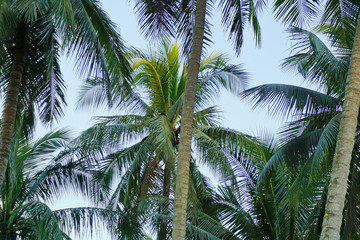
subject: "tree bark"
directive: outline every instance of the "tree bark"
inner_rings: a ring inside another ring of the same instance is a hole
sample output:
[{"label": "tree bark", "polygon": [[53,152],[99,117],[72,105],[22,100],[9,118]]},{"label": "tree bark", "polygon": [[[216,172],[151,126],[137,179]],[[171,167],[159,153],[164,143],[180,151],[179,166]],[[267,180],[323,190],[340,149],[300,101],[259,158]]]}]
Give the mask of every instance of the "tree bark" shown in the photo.
[{"label": "tree bark", "polygon": [[23,23],[19,23],[15,35],[14,58],[6,93],[6,97],[3,111],[2,116],[2,123],[0,133],[0,187],[4,180],[6,169],[7,167],[10,150],[15,122],[16,115],[20,90],[23,74],[26,56],[27,32],[27,26]]},{"label": "tree bark", "polygon": [[194,109],[195,96],[201,57],[203,43],[206,7],[206,0],[197,0],[195,16],[195,20],[192,43],[189,61],[188,62],[188,69],[186,83],[184,91],[184,99],[181,120],[180,140],[179,147],[179,153],[177,165],[176,180],[174,206],[173,232],[172,234],[173,240],[184,240],[186,233],[186,219],[187,205],[189,181],[189,171],[191,152],[191,143],[193,123]]},{"label": "tree bark", "polygon": [[352,52],[346,88],[342,114],[333,164],[330,183],[328,191],[327,201],[325,209],[325,213],[320,240],[336,240],[340,239],[340,232],[343,216],[343,212],[345,201],[345,197],[347,189],[347,183],[349,175],[350,165],[354,143],[358,115],[359,111],[360,95],[360,29],[359,18]]},{"label": "tree bark", "polygon": [[[172,164],[168,162],[166,162],[165,165],[164,173],[163,186],[163,195],[165,198],[169,198],[170,194],[171,178]],[[165,221],[160,224],[160,228],[158,238],[158,240],[166,240],[168,230],[167,227],[167,221]],[[164,203],[161,208],[162,210],[162,214],[168,214],[169,211],[168,210],[169,207],[167,203]]]}]

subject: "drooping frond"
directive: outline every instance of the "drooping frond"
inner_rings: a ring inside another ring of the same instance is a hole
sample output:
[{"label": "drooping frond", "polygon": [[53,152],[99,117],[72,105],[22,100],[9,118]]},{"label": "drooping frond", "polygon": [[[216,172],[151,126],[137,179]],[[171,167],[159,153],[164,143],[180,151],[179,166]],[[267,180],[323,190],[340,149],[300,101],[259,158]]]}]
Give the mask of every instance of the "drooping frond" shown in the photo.
[{"label": "drooping frond", "polygon": [[177,7],[178,1],[172,0],[165,0],[167,1],[159,0],[136,0],[135,5],[136,13],[139,19],[140,29],[146,37],[156,38],[163,37],[170,37],[174,36],[176,31],[175,26],[176,21],[178,12],[177,11]]},{"label": "drooping frond", "polygon": [[[195,22],[196,0],[181,0],[179,4],[178,11],[178,20],[177,25],[178,31],[178,37],[181,41],[183,56],[187,57],[190,56],[190,52],[192,43],[194,27]],[[213,0],[207,1],[206,6],[206,13],[204,31],[204,46],[208,45],[212,42],[210,37],[211,35],[211,28],[210,30],[211,25],[208,19],[211,15],[211,12],[213,8]]]},{"label": "drooping frond", "polygon": [[300,27],[304,24],[309,24],[314,19],[315,19],[320,9],[320,0],[276,0],[274,3],[273,10],[275,14],[276,19],[281,20],[286,24],[291,24]]},{"label": "drooping frond", "polygon": [[357,19],[359,12],[359,5],[358,1],[354,0],[328,0],[325,5],[324,14],[322,15],[321,24],[327,26],[325,25],[329,24],[326,32],[330,34],[330,39],[335,46],[341,48],[352,49],[354,39],[355,35],[355,31],[357,23]]},{"label": "drooping frond", "polygon": [[335,111],[340,108],[341,102],[336,98],[316,91],[296,86],[281,84],[266,84],[245,90],[242,94],[245,97],[251,96],[254,108],[261,108],[272,104],[273,106],[271,110],[272,114],[277,115],[289,116],[290,115],[297,117],[317,113],[323,111]]},{"label": "drooping frond", "polygon": [[222,9],[222,23],[229,32],[229,37],[234,43],[234,47],[237,54],[239,54],[241,47],[243,43],[245,27],[247,23],[251,24],[254,35],[256,45],[261,45],[261,31],[259,22],[258,17],[258,11],[262,9],[258,7],[263,5],[264,0],[250,0],[244,1],[228,0],[225,1],[220,1],[219,5]]},{"label": "drooping frond", "polygon": [[282,68],[293,68],[307,80],[311,82],[316,82],[320,84],[320,87],[325,89],[328,95],[336,96],[343,98],[349,65],[349,56],[350,52],[342,50],[339,54],[334,54],[322,40],[315,33],[299,28],[293,27],[288,30],[291,34],[291,40],[296,41],[292,48],[295,54],[285,59],[282,64]]}]

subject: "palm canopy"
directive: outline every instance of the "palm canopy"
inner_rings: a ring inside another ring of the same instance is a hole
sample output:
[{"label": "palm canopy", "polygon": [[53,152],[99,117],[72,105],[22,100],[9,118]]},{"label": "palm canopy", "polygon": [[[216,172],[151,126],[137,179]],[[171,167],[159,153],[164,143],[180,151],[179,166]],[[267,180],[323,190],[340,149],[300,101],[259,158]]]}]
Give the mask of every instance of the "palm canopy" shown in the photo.
[{"label": "palm canopy", "polygon": [[[196,5],[197,1],[192,0],[160,1],[157,0],[151,1],[136,0],[135,10],[138,16],[141,29],[146,36],[154,38],[161,36],[178,36],[182,41],[182,45],[187,55],[190,51],[194,26],[194,14],[196,10]],[[225,1],[218,1],[218,8],[221,9],[222,19],[221,23],[229,33],[229,39],[233,41],[236,52],[240,54],[240,49],[243,43],[244,29],[247,24],[251,24],[255,37],[256,43],[260,45],[261,36],[258,15],[265,5],[265,1],[261,0],[239,1],[227,0]],[[209,19],[214,9],[217,8],[214,1],[207,1],[206,17],[205,22],[205,43],[208,44],[211,42],[211,24]]]},{"label": "palm canopy", "polygon": [[114,25],[100,6],[98,1],[89,0],[83,1],[58,1],[54,0],[38,1],[14,1],[10,0],[2,2],[0,22],[3,26],[1,37],[3,43],[1,51],[1,61],[2,89],[6,89],[8,79],[10,74],[14,56],[14,42],[16,38],[16,32],[20,30],[26,32],[25,61],[19,109],[28,112],[29,116],[34,116],[34,109],[38,108],[41,120],[46,123],[62,115],[62,106],[66,103],[64,94],[65,86],[59,66],[59,59],[61,52],[65,51],[76,57],[78,70],[82,74],[91,74],[100,75],[107,78],[118,79],[124,74],[129,74],[128,64],[125,58],[125,50],[121,39],[115,29]]},{"label": "palm canopy", "polygon": [[52,160],[52,155],[64,147],[69,138],[69,133],[64,130],[59,130],[47,134],[43,137],[36,141],[29,142],[23,135],[19,134],[14,138],[5,178],[0,197],[1,201],[0,235],[2,239],[16,239],[20,237],[24,239],[71,239],[64,231],[62,224],[67,221],[73,223],[72,219],[59,219],[59,215],[62,211],[54,212],[50,208],[44,201],[53,199],[60,195],[61,190],[72,188],[87,195],[86,173],[82,171],[80,167],[72,162],[64,163],[60,163]]},{"label": "palm canopy", "polygon": [[[349,66],[349,56],[342,51],[334,54],[314,33],[298,28],[292,28],[294,39],[298,41],[294,46],[298,52],[284,61],[284,67],[294,68],[307,80],[318,83],[320,87],[327,94],[291,85],[271,84],[259,86],[245,91],[245,96],[252,96],[255,106],[261,106],[268,105],[273,107],[277,114],[284,114],[295,113],[295,118],[282,130],[283,144],[269,160],[260,174],[260,182],[266,181],[267,177],[279,167],[284,165],[294,173],[294,181],[289,190],[289,201],[296,202],[293,198],[306,193],[308,187],[322,179],[324,180],[319,187],[319,194],[313,201],[321,200],[323,204],[318,206],[319,211],[324,215],[325,195],[329,181],[329,173],[335,150],[336,141],[338,133],[345,89],[345,83]],[[358,237],[359,223],[353,220],[358,217],[358,212],[354,207],[354,202],[359,201],[357,196],[359,189],[354,181],[358,175],[357,163],[358,147],[358,130],[357,130],[351,165],[345,210],[343,219],[344,227],[341,234],[345,238]],[[316,224],[317,228],[316,240],[320,235],[322,216]]]},{"label": "palm canopy", "polygon": [[[168,202],[172,195],[173,172],[176,161],[178,143],[184,90],[184,85],[186,81],[186,67],[181,60],[177,44],[171,44],[164,42],[157,51],[151,50],[147,52],[135,51],[132,55],[131,61],[134,69],[134,80],[133,93],[126,101],[122,98],[113,105],[124,109],[125,115],[98,117],[98,124],[84,132],[75,143],[84,147],[88,159],[97,164],[98,172],[97,179],[107,185],[116,184],[115,191],[108,204],[116,209],[119,205],[124,209],[137,209],[139,201],[150,196],[162,196],[160,202]],[[219,120],[218,109],[211,104],[222,87],[238,94],[248,76],[239,65],[232,65],[227,62],[223,55],[214,53],[202,59],[200,70],[195,109],[193,136],[198,154],[197,159],[207,164],[226,179],[231,175],[231,164],[222,145],[217,142],[217,138],[226,139],[235,139],[240,144],[251,143],[252,139],[245,135],[217,126]],[[102,81],[87,80],[78,104],[91,104],[102,102],[98,99],[105,99],[105,94],[98,85]],[[204,181],[193,178],[190,184],[194,184],[194,192],[197,184]],[[90,98],[89,92],[97,92],[97,101]],[[166,217],[169,213],[169,207],[162,208]],[[197,169],[195,162],[195,155],[193,155],[193,172]],[[192,194],[194,198],[190,203],[196,206],[196,195]],[[118,183],[113,182],[119,175],[122,180]],[[165,218],[167,230],[170,222]]]},{"label": "palm canopy", "polygon": [[285,164],[281,164],[268,175],[267,174],[265,182],[261,178],[261,173],[268,163],[279,150],[279,145],[272,139],[260,141],[257,147],[253,149],[253,155],[235,154],[236,159],[234,167],[238,180],[236,184],[219,186],[216,196],[214,198],[217,205],[217,213],[221,223],[229,230],[223,238],[225,239],[318,239],[320,233],[323,210],[323,204],[327,194],[322,189],[327,180],[326,178],[311,182],[306,184],[306,188],[301,188],[299,192],[293,187],[297,184],[299,172],[293,171]]},{"label": "palm canopy", "polygon": [[62,108],[65,104],[64,90],[65,86],[61,74],[59,63],[60,52],[64,50],[75,55],[79,72],[83,74],[101,75],[106,80],[105,84],[110,85],[110,79],[114,80],[112,84],[120,86],[124,76],[128,76],[129,72],[128,63],[124,56],[125,50],[121,38],[115,30],[115,26],[100,7],[98,1],[94,0],[65,1],[51,0],[39,1],[31,0],[27,1],[7,0],[1,2],[0,10],[1,40],[0,60],[1,64],[0,71],[1,78],[0,82],[1,90],[6,92],[5,97],[0,135],[0,183],[3,181],[15,126],[16,122],[20,122],[20,112],[25,112],[26,122],[22,126],[24,132],[31,133],[33,129],[36,114],[38,113],[40,120],[45,123],[51,122],[62,115]]}]

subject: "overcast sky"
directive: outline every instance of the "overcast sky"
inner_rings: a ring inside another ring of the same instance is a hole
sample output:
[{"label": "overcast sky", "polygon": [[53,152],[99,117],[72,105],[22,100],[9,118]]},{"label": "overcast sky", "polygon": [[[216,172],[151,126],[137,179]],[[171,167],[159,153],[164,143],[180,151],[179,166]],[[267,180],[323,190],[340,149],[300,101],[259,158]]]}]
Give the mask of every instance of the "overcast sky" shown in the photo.
[{"label": "overcast sky", "polygon": [[[236,58],[232,47],[220,25],[220,18],[218,13],[215,13],[211,20],[212,25],[212,39],[214,43],[208,48],[208,52],[214,51],[220,51],[225,53],[231,58],[231,63],[236,64],[242,63],[251,76],[249,87],[267,83],[285,83],[304,86],[303,80],[292,73],[282,71],[279,66],[282,59],[289,56],[290,41],[283,27],[274,21],[269,11],[265,11],[262,15],[260,21],[262,29],[262,44],[260,49],[255,48],[253,34],[249,31],[246,32],[244,45],[240,56]],[[218,101],[224,113],[224,126],[232,128],[253,135],[266,131],[275,135],[283,119],[273,119],[267,113],[266,109],[262,111],[253,111],[245,101],[224,92]],[[92,124],[91,119],[92,116],[109,114],[104,109],[95,111],[75,110],[77,94],[81,80],[76,74],[71,60],[64,60],[61,66],[67,85],[67,98],[68,106],[65,112],[65,117],[57,124],[53,127],[67,127],[73,130],[75,136]],[[130,44],[135,47],[144,49],[147,45],[146,40],[141,36],[133,8],[133,4],[126,0],[101,0],[104,8],[111,18],[117,25],[122,37],[128,45]],[[64,208],[78,206],[82,206],[84,201],[73,196],[67,196],[53,204],[54,208]],[[44,133],[45,129],[41,128],[39,132]],[[89,239],[87,236],[80,239]],[[101,239],[106,239],[103,234]],[[94,239],[100,239],[96,236]]]}]

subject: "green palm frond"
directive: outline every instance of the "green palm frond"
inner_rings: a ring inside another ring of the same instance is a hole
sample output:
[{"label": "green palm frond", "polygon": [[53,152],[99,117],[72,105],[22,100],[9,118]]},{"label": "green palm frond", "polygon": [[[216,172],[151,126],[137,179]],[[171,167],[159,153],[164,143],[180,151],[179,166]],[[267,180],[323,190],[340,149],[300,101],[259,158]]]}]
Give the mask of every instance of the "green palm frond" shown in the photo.
[{"label": "green palm frond", "polygon": [[355,29],[357,22],[357,18],[359,10],[359,5],[357,1],[351,0],[328,0],[325,5],[324,14],[322,15],[321,24],[324,25],[329,23],[330,25],[328,32],[330,34],[330,38],[332,42],[336,47],[343,48],[352,49],[354,36],[355,36]]},{"label": "green palm frond", "polygon": [[229,32],[229,39],[233,40],[236,51],[239,55],[241,47],[243,43],[245,25],[248,23],[251,24],[252,29],[254,33],[255,43],[260,46],[261,42],[261,31],[259,22],[258,17],[258,13],[265,1],[261,0],[259,1],[255,1],[251,0],[242,2],[233,0],[228,0],[226,1],[222,1],[218,4],[222,9],[222,23]]},{"label": "green palm frond", "polygon": [[275,14],[275,18],[282,21],[287,24],[291,24],[299,27],[305,24],[309,24],[317,15],[320,10],[321,4],[320,6],[320,1],[316,0],[307,0],[303,1],[299,0],[275,0],[273,8]]},{"label": "green palm frond", "polygon": [[[80,1],[73,1],[72,6],[74,13],[74,18],[75,28],[73,34],[75,34],[74,38],[70,39],[64,39],[65,46],[69,49],[68,54],[75,53],[77,58],[77,63],[78,69],[81,74],[88,72],[89,74],[94,73],[95,75],[103,77],[106,81],[115,80],[120,82],[125,79],[121,76],[129,76],[130,71],[129,64],[125,56],[127,55],[125,48],[119,35],[115,30],[115,26],[104,11],[100,8],[99,1],[82,0]],[[71,33],[64,32],[64,36],[71,36]]]},{"label": "green palm frond", "polygon": [[60,129],[46,134],[41,138],[34,142],[24,146],[20,146],[16,153],[16,160],[24,163],[23,175],[31,172],[38,167],[41,167],[48,163],[54,157],[49,154],[54,154],[60,149],[64,147],[66,143],[70,140],[70,132],[64,129]]},{"label": "green palm frond", "polygon": [[77,237],[81,236],[86,233],[92,236],[99,233],[97,229],[106,228],[111,223],[116,221],[121,213],[106,209],[90,207],[77,207],[79,208],[59,209],[54,211],[54,215],[59,219],[59,225],[68,233],[74,232]]},{"label": "green palm frond", "polygon": [[[327,166],[327,162],[323,160],[326,159],[333,155],[335,149],[340,122],[341,114],[338,114],[332,118],[324,129],[319,140],[315,151],[313,155],[313,159],[314,159],[311,169],[312,176],[316,178],[315,179],[319,176],[319,172],[325,171],[331,167]],[[325,163],[322,165],[326,168],[321,170],[321,163]]]},{"label": "green palm frond", "polygon": [[219,193],[216,197],[216,201],[220,204],[219,211],[219,215],[224,225],[231,232],[227,234],[231,237],[231,235],[244,237],[247,239],[262,239],[261,232],[260,232],[256,225],[256,220],[254,220],[250,213],[246,211],[239,200],[238,196],[234,195],[237,191],[228,186],[220,186],[219,189]]},{"label": "green palm frond", "polygon": [[196,112],[195,114],[194,112],[194,120],[195,124],[201,126],[201,125],[206,126],[219,126],[220,124],[221,117],[220,116],[221,112],[217,106],[213,106],[206,108]]},{"label": "green palm frond", "polygon": [[273,115],[278,114],[286,116],[292,115],[293,116],[305,116],[323,111],[334,111],[340,108],[341,103],[337,98],[321,93],[317,91],[300,87],[282,84],[266,84],[245,90],[242,94],[245,97],[252,96],[252,100],[254,108],[260,108],[272,104],[273,106],[271,111]]},{"label": "green palm frond", "polygon": [[[278,149],[274,154],[268,161],[264,167],[259,177],[259,182],[263,182],[268,174],[273,171],[279,166],[280,166],[285,162],[288,168],[292,169],[294,171],[306,161],[317,145],[323,131],[323,129],[318,129],[311,132],[307,133],[300,136],[288,142]],[[301,146],[301,148],[298,147]]]},{"label": "green palm frond", "polygon": [[315,33],[299,28],[293,27],[289,29],[291,36],[291,40],[296,41],[292,48],[295,54],[285,59],[281,65],[285,68],[295,68],[303,77],[309,81],[319,83],[321,87],[325,89],[328,95],[343,97],[349,64],[349,58],[350,52],[344,49],[335,55],[324,42]]},{"label": "green palm frond", "polygon": [[8,221],[9,226],[16,225],[16,221],[22,216],[26,216],[26,220],[32,229],[30,230],[29,226],[19,226],[20,235],[24,234],[23,235],[30,238],[32,237],[43,240],[48,239],[52,239],[61,240],[65,238],[63,232],[60,228],[59,221],[57,217],[54,213],[48,206],[43,203],[35,201],[30,202],[26,203],[20,207],[15,209],[11,215]]},{"label": "green palm frond", "polygon": [[159,115],[161,116],[151,119],[147,124],[150,130],[151,128],[151,133],[149,136],[151,139],[153,146],[155,146],[155,150],[159,151],[159,156],[168,161],[174,161],[176,156],[174,146],[173,146],[175,142],[175,134],[171,123],[165,115]]},{"label": "green palm frond", "polygon": [[177,16],[177,1],[171,0],[162,1],[156,0],[145,0],[147,1],[140,0],[136,0],[135,9],[139,19],[139,23],[141,31],[145,34],[146,37],[158,38],[160,36],[173,36],[175,33],[175,29],[174,29]]},{"label": "green palm frond", "polygon": [[196,147],[198,148],[199,155],[199,160],[204,163],[210,166],[214,172],[221,173],[221,177],[224,179],[232,179],[233,177],[232,168],[227,155],[223,150],[220,144],[215,140],[203,132],[197,129],[193,129],[193,137],[196,143]]}]

